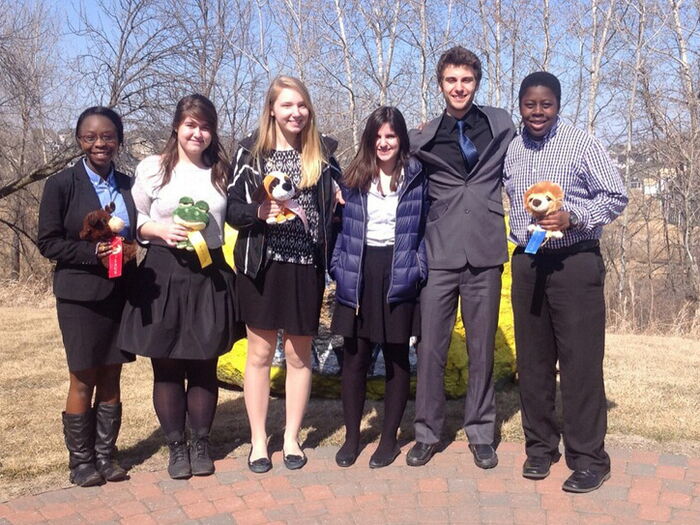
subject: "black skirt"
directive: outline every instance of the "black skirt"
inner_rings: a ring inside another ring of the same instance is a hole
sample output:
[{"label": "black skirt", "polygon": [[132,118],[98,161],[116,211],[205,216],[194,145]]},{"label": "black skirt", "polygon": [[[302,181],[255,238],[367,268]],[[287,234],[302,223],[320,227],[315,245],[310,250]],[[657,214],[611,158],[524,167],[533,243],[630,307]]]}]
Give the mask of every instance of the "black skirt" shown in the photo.
[{"label": "black skirt", "polygon": [[221,249],[210,249],[212,264],[202,270],[195,252],[154,245],[150,245],[142,265],[138,269],[125,306],[118,342],[120,347],[138,355],[154,358],[189,359],[200,360],[211,359],[228,352],[235,341],[245,336],[244,326],[236,321],[234,307],[235,275],[226,262]]},{"label": "black skirt", "polygon": [[105,300],[95,301],[74,301],[57,298],[57,315],[67,359],[69,371],[79,371],[101,366],[119,364],[135,361],[134,354],[122,351],[116,343],[126,296],[125,286],[118,282],[112,293]]},{"label": "black skirt", "polygon": [[239,273],[236,307],[242,321],[249,327],[266,330],[275,330],[282,329],[290,335],[308,335],[313,336],[317,335],[326,275],[323,270],[312,265],[308,265],[271,261],[267,267],[259,273],[254,280],[247,276]]},{"label": "black skirt", "polygon": [[359,337],[368,339],[375,343],[392,343],[399,344],[408,343],[410,336],[420,336],[420,312],[417,301],[408,301],[389,304],[387,300],[391,277],[391,267],[393,256],[393,246],[381,247],[365,246],[363,262],[363,282],[360,298],[359,312],[352,308],[336,302],[331,327],[332,333],[348,337]]}]

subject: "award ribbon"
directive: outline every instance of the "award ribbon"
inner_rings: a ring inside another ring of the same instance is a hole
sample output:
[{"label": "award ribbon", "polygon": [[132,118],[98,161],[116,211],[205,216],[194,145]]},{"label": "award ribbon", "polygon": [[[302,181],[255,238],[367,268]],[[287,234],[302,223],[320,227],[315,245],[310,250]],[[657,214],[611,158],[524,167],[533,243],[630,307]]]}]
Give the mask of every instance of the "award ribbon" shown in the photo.
[{"label": "award ribbon", "polygon": [[537,226],[533,232],[527,245],[525,248],[524,252],[528,254],[536,254],[538,250],[541,246],[545,238],[546,232],[544,229],[539,226]]},{"label": "award ribbon", "polygon": [[116,278],[122,276],[123,247],[121,237],[115,236],[110,243],[112,251],[108,257],[108,278]]},{"label": "award ribbon", "polygon": [[210,265],[212,261],[207,245],[203,237],[199,231],[190,231],[187,235],[190,242],[194,248],[199,260],[201,267],[204,268]]}]

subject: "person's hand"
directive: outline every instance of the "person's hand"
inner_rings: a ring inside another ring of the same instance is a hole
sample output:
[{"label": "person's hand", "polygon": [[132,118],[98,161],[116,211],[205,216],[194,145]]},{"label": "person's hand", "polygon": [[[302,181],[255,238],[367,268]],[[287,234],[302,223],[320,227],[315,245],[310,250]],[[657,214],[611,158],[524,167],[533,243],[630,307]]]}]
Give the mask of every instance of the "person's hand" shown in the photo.
[{"label": "person's hand", "polygon": [[271,199],[267,199],[259,206],[257,215],[260,220],[266,221],[269,219],[274,218],[281,212],[281,208],[278,201]]},{"label": "person's hand", "polygon": [[160,223],[159,237],[164,240],[168,246],[175,247],[178,242],[187,240],[187,236],[188,230],[182,225],[174,223]]},{"label": "person's hand", "polygon": [[335,202],[334,207],[338,205],[338,204],[343,205],[345,205],[345,201],[343,198],[341,189],[339,187],[336,189],[335,196]]},{"label": "person's hand", "polygon": [[97,242],[96,249],[95,253],[99,260],[108,256],[112,254],[111,242],[105,241]]},{"label": "person's hand", "polygon": [[558,210],[558,211],[546,216],[538,221],[537,224],[546,230],[553,231],[564,231],[570,227],[569,212],[562,210]]}]

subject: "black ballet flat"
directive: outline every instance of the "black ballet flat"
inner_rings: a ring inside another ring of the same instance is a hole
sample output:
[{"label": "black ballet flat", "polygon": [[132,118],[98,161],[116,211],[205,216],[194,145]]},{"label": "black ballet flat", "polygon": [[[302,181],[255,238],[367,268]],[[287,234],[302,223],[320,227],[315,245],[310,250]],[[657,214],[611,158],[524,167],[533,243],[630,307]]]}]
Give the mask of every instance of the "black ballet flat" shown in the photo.
[{"label": "black ballet flat", "polygon": [[307,462],[307,458],[303,451],[301,455],[289,454],[288,456],[283,450],[283,460],[286,468],[290,470],[294,470],[301,469]]},{"label": "black ballet flat", "polygon": [[336,464],[340,467],[349,467],[353,465],[356,461],[359,454],[357,450],[343,451],[341,446],[341,448],[336,454],[335,458]]},{"label": "black ballet flat", "polygon": [[268,472],[272,469],[272,464],[271,460],[267,457],[260,458],[253,461],[250,460],[252,453],[252,446],[248,458],[248,466],[249,470],[256,474],[260,474]]},{"label": "black ballet flat", "polygon": [[397,445],[388,456],[383,456],[379,455],[375,452],[371,457],[369,461],[369,467],[372,469],[383,468],[392,464],[399,455],[401,451]]}]

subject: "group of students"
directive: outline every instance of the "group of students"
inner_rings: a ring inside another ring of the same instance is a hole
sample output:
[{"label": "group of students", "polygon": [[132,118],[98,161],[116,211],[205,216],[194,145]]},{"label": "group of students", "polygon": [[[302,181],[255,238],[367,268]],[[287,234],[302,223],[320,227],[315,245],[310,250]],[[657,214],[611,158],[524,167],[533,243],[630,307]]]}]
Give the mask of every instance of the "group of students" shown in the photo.
[{"label": "group of students", "polygon": [[[442,115],[410,133],[398,108],[381,106],[369,115],[356,156],[342,173],[333,155],[338,143],[319,132],[309,93],[301,80],[278,76],[267,90],[257,131],[239,142],[232,166],[219,143],[216,109],[206,97],[191,94],[178,102],[164,151],[141,161],[132,180],[115,169],[113,161],[123,141],[123,124],[114,110],[90,107],[79,117],[74,135],[85,157],[46,181],[39,217],[39,246],[43,255],[57,262],[54,279],[58,318],[68,361],[70,384],[63,420],[71,481],[84,487],[127,477],[113,455],[121,421],[119,380],[122,365],[140,355],[151,358],[154,376],[153,404],[170,451],[168,473],[175,479],[214,473],[208,439],[217,404],[216,359],[242,337],[249,339],[243,391],[251,432],[249,470],[260,474],[272,469],[266,430],[271,365],[280,332],[287,363],[283,460],[287,469],[301,469],[308,460],[297,440],[311,389],[311,342],[317,332],[327,272],[337,282],[332,331],[345,337],[341,394],[346,434],[335,463],[348,468],[358,458],[367,373],[374,344],[381,344],[386,365],[385,409],[380,441],[370,460],[371,469],[389,466],[400,453],[396,435],[409,396],[409,338],[419,338],[416,407],[416,442],[406,456],[409,466],[424,465],[438,449],[444,416],[444,368],[459,297],[470,356],[464,427],[476,465],[482,468],[496,467],[493,357],[503,263],[507,257],[501,187],[511,199],[510,240],[518,245],[513,256],[513,294],[518,368],[527,456],[522,475],[542,480],[559,456],[560,432],[553,414],[558,360],[564,409],[564,449],[572,473],[563,490],[585,492],[596,489],[609,477],[610,463],[604,448],[606,408],[602,371],[604,336],[603,266],[598,243],[602,227],[622,212],[627,201],[621,179],[598,140],[560,121],[561,88],[555,76],[541,71],[524,78],[519,95],[523,129],[517,136],[508,112],[472,103],[481,79],[481,61],[459,45],[443,53],[437,65],[437,83],[447,106]],[[121,278],[109,279],[101,260],[112,253],[112,245],[79,239],[84,215],[111,203],[125,225],[121,235],[147,246],[144,261],[127,265]],[[521,205],[523,190],[542,179],[559,183],[566,193],[563,209],[538,224],[565,234],[534,254],[525,253],[531,219]],[[203,269],[196,253],[175,247],[189,232],[171,217],[183,196],[209,203],[209,224],[202,232],[213,263]],[[297,187],[296,200],[304,218],[275,223],[282,203],[260,197],[263,177],[283,171]],[[237,229],[233,272],[221,255],[224,221]]]}]

